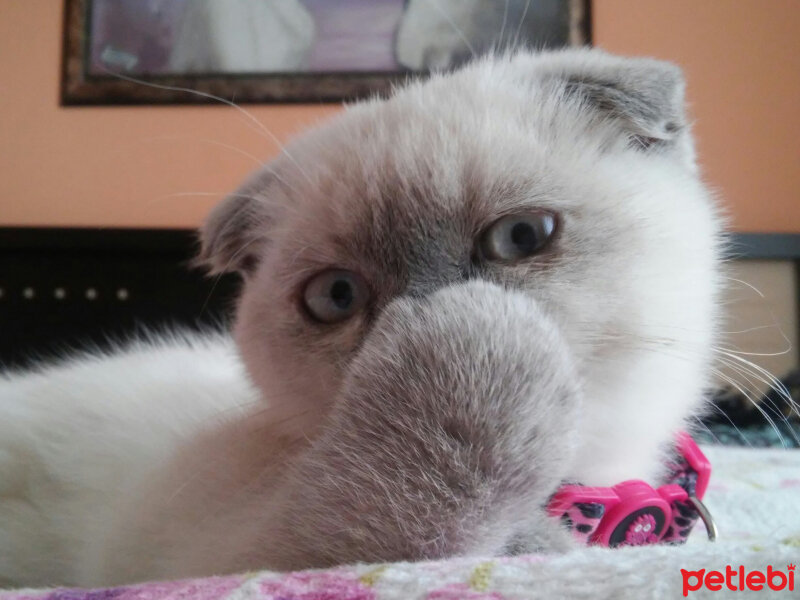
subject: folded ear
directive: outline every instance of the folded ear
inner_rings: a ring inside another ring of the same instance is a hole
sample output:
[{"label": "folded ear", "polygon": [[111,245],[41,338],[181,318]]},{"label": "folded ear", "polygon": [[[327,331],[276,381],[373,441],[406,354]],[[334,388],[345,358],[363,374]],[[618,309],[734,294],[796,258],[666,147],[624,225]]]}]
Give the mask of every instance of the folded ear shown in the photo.
[{"label": "folded ear", "polygon": [[630,136],[632,145],[645,150],[655,146],[663,146],[678,141],[687,130],[684,93],[685,83],[681,70],[671,63],[647,58],[626,58],[610,55],[598,50],[570,50],[546,56],[540,67],[543,73],[556,76],[564,82],[566,93],[577,98],[590,110],[594,110],[600,118],[613,120]]},{"label": "folded ear", "polygon": [[259,172],[248,180],[237,190],[225,199],[211,211],[200,231],[201,247],[195,262],[199,266],[206,268],[211,275],[226,272],[237,272],[246,277],[254,271],[266,244],[270,220],[270,212],[266,194],[270,184],[271,176],[269,172]]}]

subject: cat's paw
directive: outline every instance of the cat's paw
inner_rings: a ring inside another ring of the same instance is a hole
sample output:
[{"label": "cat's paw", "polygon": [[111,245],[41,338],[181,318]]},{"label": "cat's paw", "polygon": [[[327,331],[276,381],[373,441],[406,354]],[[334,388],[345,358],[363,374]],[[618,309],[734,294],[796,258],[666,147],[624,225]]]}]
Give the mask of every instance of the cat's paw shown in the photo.
[{"label": "cat's paw", "polygon": [[564,547],[564,537],[557,534],[542,507],[561,479],[570,456],[574,421],[581,400],[576,375],[558,328],[530,298],[487,283],[469,283],[445,288],[426,297],[400,299],[384,310],[351,367],[351,373],[333,411],[330,424],[296,471],[296,486],[287,502],[286,531],[292,530],[290,546],[305,553],[281,568],[305,567],[340,562],[431,558],[471,554],[497,554],[517,537],[555,549]]}]

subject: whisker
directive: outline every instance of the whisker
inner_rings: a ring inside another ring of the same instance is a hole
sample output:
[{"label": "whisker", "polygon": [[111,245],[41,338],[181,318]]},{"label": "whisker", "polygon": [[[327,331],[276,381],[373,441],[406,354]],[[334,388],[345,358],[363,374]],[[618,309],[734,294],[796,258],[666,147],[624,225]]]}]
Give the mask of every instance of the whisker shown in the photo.
[{"label": "whisker", "polygon": [[257,131],[262,133],[265,137],[276,145],[281,153],[285,155],[294,165],[302,175],[306,178],[308,182],[313,184],[312,180],[302,168],[300,164],[285,147],[278,137],[251,113],[243,108],[239,105],[225,98],[209,93],[194,89],[155,83],[139,79],[117,72],[112,71],[101,65],[102,70],[111,76],[133,83],[163,90],[183,92],[217,101],[237,110],[244,118],[255,126]]},{"label": "whisker", "polygon": [[519,41],[522,27],[530,7],[531,0],[527,0],[521,17],[516,30],[515,37],[515,45]]},{"label": "whisker", "polygon": [[750,369],[745,365],[733,361],[727,358],[718,358],[718,362],[731,370],[738,375],[743,376],[752,389],[755,395],[759,396],[761,392],[760,388],[752,382],[754,381],[767,385],[771,389],[776,389],[771,386],[771,382]]},{"label": "whisker", "polygon": [[[716,444],[722,444],[721,440],[713,432],[702,420],[701,418],[695,415],[692,415],[692,419],[696,422],[696,426],[706,431]],[[742,438],[748,443],[746,439]]]},{"label": "whisker", "polygon": [[184,192],[177,192],[161,195],[150,201],[150,205],[159,201],[174,198],[199,196],[212,197],[226,197],[248,199],[258,201],[262,201],[265,199],[261,196],[247,194],[224,192],[196,191],[188,191]]},{"label": "whisker", "polygon": [[[709,406],[723,417],[733,428],[740,437],[748,446],[752,447],[753,446],[727,412],[715,403],[712,401],[707,404]],[[712,368],[718,378],[724,378],[724,374],[715,369]]]},{"label": "whisker", "polygon": [[505,0],[504,6],[504,10],[502,24],[500,32],[499,39],[500,48],[502,48],[503,42],[503,36],[504,36],[507,23],[509,7],[509,0]]},{"label": "whisker", "polygon": [[[760,407],[764,405],[772,414],[776,415],[785,426],[790,433],[795,443],[800,447],[800,439],[789,421],[788,416],[780,410],[772,399],[767,395],[761,397],[761,401],[755,400],[749,396],[745,396],[755,407],[760,409],[765,418],[767,417],[766,411]],[[764,383],[768,383],[756,375],[747,372],[738,365],[739,369],[737,372],[737,365],[727,364],[728,367],[744,377],[747,382],[752,386],[756,396],[760,395],[758,390],[750,378],[751,375],[757,381]]]},{"label": "whisker", "polygon": [[201,142],[231,150],[253,161],[256,166],[266,166],[265,161],[258,158],[254,155],[242,149],[218,140],[189,135],[176,134],[174,135],[164,135],[152,137],[142,141],[144,142],[161,141],[169,141],[180,140]]},{"label": "whisker", "polygon": [[718,376],[740,392],[744,398],[748,400],[753,407],[762,415],[776,433],[784,449],[788,449],[789,447],[785,439],[774,421],[758,403],[750,395],[739,383],[724,374],[718,373]]},{"label": "whisker", "polygon": [[717,332],[723,335],[731,335],[749,333],[756,331],[767,329],[776,328],[780,331],[783,336],[786,337],[783,333],[779,324],[778,323],[774,323],[770,325],[764,325],[756,326],[740,330],[728,331],[723,331]]},{"label": "whisker", "polygon": [[788,348],[779,352],[769,353],[765,353],[745,352],[730,348],[720,346],[711,349],[714,351],[724,351],[728,352],[733,353],[740,356],[753,356],[770,357],[783,356],[791,352],[793,348],[791,346]]},{"label": "whisker", "polygon": [[[753,380],[758,380],[776,390],[789,405],[796,409],[796,404],[782,383],[767,371],[741,357],[734,355],[726,356],[724,350],[715,349],[718,355],[717,361],[730,369],[745,381],[740,382],[725,374],[712,366],[711,372],[736,390],[754,407],[777,434],[784,448],[788,448],[787,442],[777,424],[769,413],[777,415],[790,432],[794,441],[800,445],[800,440],[788,420],[787,416],[782,413],[774,406],[774,402],[768,400],[763,407],[756,399],[762,395]],[[692,353],[682,353],[670,352],[660,345],[661,340],[645,339],[640,338],[629,344],[631,350],[652,352],[688,361],[693,360]],[[618,343],[627,339],[617,336],[594,336],[593,340],[613,340]],[[764,406],[770,409],[768,413]]]},{"label": "whisker", "polygon": [[465,44],[470,51],[473,58],[477,58],[477,52],[463,32],[446,12],[441,8],[436,0],[426,0],[448,23],[454,31]]},{"label": "whisker", "polygon": [[758,289],[753,285],[745,281],[735,278],[723,275],[722,278],[726,280],[735,282],[743,285],[749,288],[758,294],[763,300],[766,296]]},{"label": "whisker", "polygon": [[776,391],[800,417],[800,411],[790,392],[780,380],[765,369],[748,360],[734,354],[726,353],[721,353],[732,361],[738,361],[731,364],[732,369],[734,364],[741,370],[749,372],[760,381]]}]

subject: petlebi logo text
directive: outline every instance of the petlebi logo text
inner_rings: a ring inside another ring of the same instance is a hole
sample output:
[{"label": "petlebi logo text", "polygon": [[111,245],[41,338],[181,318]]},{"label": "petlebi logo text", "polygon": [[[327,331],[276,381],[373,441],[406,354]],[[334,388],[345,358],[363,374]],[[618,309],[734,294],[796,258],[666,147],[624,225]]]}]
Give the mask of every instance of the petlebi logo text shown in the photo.
[{"label": "petlebi logo text", "polygon": [[711,591],[729,590],[730,591],[758,590],[795,591],[795,564],[788,564],[784,570],[768,565],[766,571],[754,570],[748,570],[742,565],[735,567],[727,565],[724,572],[720,571],[703,569],[692,571],[681,569],[683,596],[687,597],[690,593],[704,588]]}]

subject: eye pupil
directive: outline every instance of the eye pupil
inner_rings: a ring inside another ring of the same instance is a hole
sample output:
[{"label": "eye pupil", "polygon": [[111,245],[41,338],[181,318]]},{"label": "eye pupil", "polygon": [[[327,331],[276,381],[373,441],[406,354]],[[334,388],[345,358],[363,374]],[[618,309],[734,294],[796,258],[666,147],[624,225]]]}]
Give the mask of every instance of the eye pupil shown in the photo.
[{"label": "eye pupil", "polygon": [[530,250],[536,247],[537,243],[537,238],[536,233],[531,225],[527,223],[516,223],[511,230],[511,239],[514,245],[518,246],[522,251]]},{"label": "eye pupil", "polygon": [[479,241],[479,249],[483,258],[488,260],[515,261],[525,259],[545,250],[555,230],[556,224],[556,217],[553,213],[541,210],[527,213],[508,215],[497,220],[483,233]]},{"label": "eye pupil", "polygon": [[342,310],[347,309],[353,301],[353,291],[351,286],[347,281],[341,280],[337,280],[332,284],[330,291],[330,296],[335,305]]},{"label": "eye pupil", "polygon": [[319,273],[306,282],[301,299],[306,314],[316,321],[323,323],[335,323],[342,322],[357,314],[367,303],[369,299],[369,289],[361,276],[354,272],[338,269],[330,269]]}]

